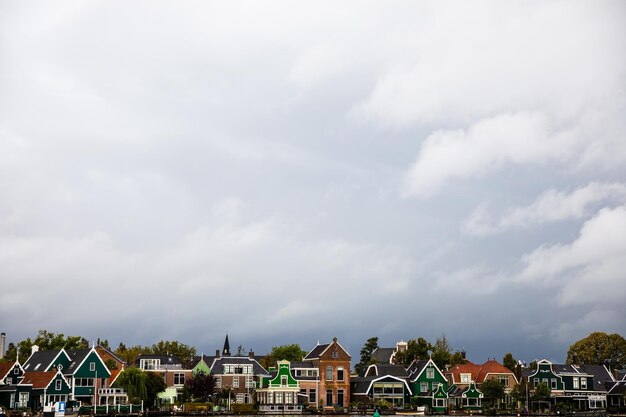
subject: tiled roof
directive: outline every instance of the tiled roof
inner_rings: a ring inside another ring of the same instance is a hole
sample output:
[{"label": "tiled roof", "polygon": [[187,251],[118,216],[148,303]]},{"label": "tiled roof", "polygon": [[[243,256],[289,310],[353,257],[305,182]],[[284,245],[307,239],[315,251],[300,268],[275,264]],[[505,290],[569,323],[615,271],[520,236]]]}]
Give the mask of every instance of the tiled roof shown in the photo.
[{"label": "tiled roof", "polygon": [[2,362],[4,363],[0,363],[0,379],[2,379],[7,376],[7,375],[13,368],[16,362]]},{"label": "tiled roof", "polygon": [[295,362],[291,362],[291,367],[292,369],[299,368],[297,369],[310,368],[316,368],[312,362],[308,361],[293,361]]},{"label": "tiled roof", "polygon": [[73,350],[68,350],[67,353],[71,361],[67,368],[63,370],[64,374],[73,374],[78,368],[78,367],[90,353],[92,349],[77,349]]},{"label": "tiled roof", "polygon": [[136,363],[138,364],[141,359],[161,359],[161,365],[182,365],[182,363],[179,359],[172,355],[166,355],[146,354],[142,354],[137,357]]},{"label": "tiled roof", "polygon": [[316,359],[328,348],[330,344],[319,344],[313,348],[304,358],[304,360],[311,359]]},{"label": "tiled roof", "polygon": [[378,363],[390,363],[391,358],[395,351],[395,348],[377,348],[372,352],[371,357]]},{"label": "tiled roof", "polygon": [[405,368],[400,365],[390,364],[374,364],[369,366],[366,373],[366,377],[381,377],[387,375],[389,375],[401,378],[407,378],[407,372]]},{"label": "tiled roof", "polygon": [[253,374],[262,374],[267,375],[268,371],[261,366],[259,362],[246,356],[236,357],[229,356],[227,357],[222,357],[216,358],[210,366],[211,372],[213,374],[222,374],[223,370],[222,366],[224,365],[253,364]]},{"label": "tiled roof", "polygon": [[57,371],[51,371],[47,372],[26,372],[23,379],[22,384],[32,384],[32,389],[44,389],[48,387],[57,374]]},{"label": "tiled roof", "polygon": [[39,372],[44,371],[49,367],[61,351],[59,350],[46,350],[44,351],[39,351],[32,353],[28,360],[25,363],[23,367],[25,371],[35,372]]},{"label": "tiled roof", "polygon": [[489,374],[509,374],[514,376],[514,373],[509,369],[505,367],[501,364],[494,360],[489,360],[483,364],[480,368],[476,382],[478,383],[482,383]]},{"label": "tiled roof", "polygon": [[462,364],[456,365],[448,369],[444,374],[453,376],[453,382],[459,384],[461,379],[459,375],[468,373],[471,374],[471,379],[478,384],[482,383],[489,374],[509,374],[515,376],[513,372],[496,361],[494,360],[489,360],[482,365],[478,365],[468,361],[466,364]]}]

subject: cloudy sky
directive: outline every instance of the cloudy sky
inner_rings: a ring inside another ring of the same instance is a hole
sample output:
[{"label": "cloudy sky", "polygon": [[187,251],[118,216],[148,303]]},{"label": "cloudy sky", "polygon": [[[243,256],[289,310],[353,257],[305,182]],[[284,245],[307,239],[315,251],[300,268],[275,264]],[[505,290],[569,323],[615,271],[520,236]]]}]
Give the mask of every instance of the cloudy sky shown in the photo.
[{"label": "cloudy sky", "polygon": [[379,335],[382,346],[421,336],[432,341],[444,333],[453,347],[478,362],[512,352],[516,358],[564,360],[568,345],[594,331],[626,333],[626,3],[617,1],[431,2],[155,2],[17,2],[0,3],[0,328],[12,342],[35,336],[40,329],[130,345],[177,339],[207,353],[220,348],[227,331],[232,343],[262,354],[278,344],[299,343],[306,349],[337,336],[355,358],[367,338]]}]

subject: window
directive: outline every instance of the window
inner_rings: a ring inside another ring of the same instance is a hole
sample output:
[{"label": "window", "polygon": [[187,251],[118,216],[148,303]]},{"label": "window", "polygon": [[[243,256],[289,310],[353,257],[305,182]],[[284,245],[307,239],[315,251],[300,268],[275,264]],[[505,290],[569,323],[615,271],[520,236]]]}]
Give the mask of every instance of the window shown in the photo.
[{"label": "window", "polygon": [[338,367],[337,372],[337,380],[339,381],[343,381],[344,379],[344,371],[343,367]]},{"label": "window", "polygon": [[253,379],[253,376],[249,375],[247,375],[245,381],[245,387],[248,388],[255,388],[255,383]]},{"label": "window", "polygon": [[62,388],[62,381],[60,380],[56,380],[55,383],[55,389],[56,391],[60,391]]},{"label": "window", "polygon": [[432,368],[427,368],[427,373],[426,377],[429,379],[433,379],[434,377],[434,369]]},{"label": "window", "polygon": [[579,379],[578,377],[574,377],[573,380],[573,389],[579,389]]},{"label": "window", "polygon": [[90,362],[89,366],[89,370],[91,371],[95,371],[96,368],[95,363],[96,362]]},{"label": "window", "polygon": [[6,384],[8,385],[12,385],[12,379],[11,377],[7,377],[6,380]]},{"label": "window", "polygon": [[215,382],[216,388],[222,388],[222,380],[221,376],[217,376]]},{"label": "window", "polygon": [[275,395],[275,403],[280,404],[282,404],[283,400],[282,399],[282,392],[276,392]]},{"label": "window", "polygon": [[436,382],[432,382],[432,391],[435,392],[438,388],[440,384],[441,383]]},{"label": "window", "polygon": [[536,387],[539,385],[539,378],[534,378],[533,381],[533,386]]},{"label": "window", "polygon": [[333,350],[332,353],[332,357],[333,359],[337,359],[338,357],[338,352],[337,350]]},{"label": "window", "polygon": [[557,387],[557,382],[556,378],[553,378],[549,381],[551,381],[551,389],[556,389]]},{"label": "window", "polygon": [[337,404],[341,406],[343,406],[344,402],[344,390],[340,389],[337,392]]},{"label": "window", "polygon": [[174,376],[174,385],[184,385],[185,380],[185,376],[184,373],[175,373]]},{"label": "window", "polygon": [[428,382],[421,382],[420,385],[420,392],[428,392],[428,386],[429,386]]},{"label": "window", "polygon": [[235,388],[239,388],[239,377],[233,377],[232,383],[232,387]]},{"label": "window", "polygon": [[325,380],[328,381],[332,381],[333,379],[333,368],[332,366],[328,366],[327,368],[326,366],[326,371]]},{"label": "window", "polygon": [[16,368],[14,368],[14,374],[17,374],[15,375],[19,374],[19,370],[16,366]]},{"label": "window", "polygon": [[333,392],[331,389],[327,389],[326,394],[326,404],[327,406],[335,404],[333,402]]},{"label": "window", "polygon": [[311,388],[309,391],[309,401],[311,404],[315,404],[317,402],[316,395],[316,390],[315,388]]},{"label": "window", "polygon": [[461,379],[461,383],[469,383],[471,380],[471,374],[464,373],[466,374],[460,374]]},{"label": "window", "polygon": [[281,385],[284,386],[288,385],[288,377],[286,375],[282,375],[284,376],[281,376]]},{"label": "window", "polygon": [[300,377],[302,376],[302,370],[298,369],[296,369],[295,372],[295,376]]},{"label": "window", "polygon": [[243,393],[239,393],[237,394],[236,395],[236,403],[240,404],[244,403],[244,397]]},{"label": "window", "polygon": [[291,392],[286,392],[285,395],[285,403],[288,404],[293,404],[293,393]]},{"label": "window", "polygon": [[504,387],[508,387],[509,385],[509,380],[508,376],[504,375],[500,375],[499,377],[498,375],[498,382],[500,382]]},{"label": "window", "polygon": [[581,389],[587,389],[587,378],[585,377],[581,377],[580,380],[580,385]]}]

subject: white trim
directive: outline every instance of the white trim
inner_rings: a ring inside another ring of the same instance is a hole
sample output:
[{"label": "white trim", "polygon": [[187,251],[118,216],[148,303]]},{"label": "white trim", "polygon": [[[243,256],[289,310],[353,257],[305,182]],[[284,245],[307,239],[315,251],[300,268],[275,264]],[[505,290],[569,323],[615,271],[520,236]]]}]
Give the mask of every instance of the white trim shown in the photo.
[{"label": "white trim", "polygon": [[407,389],[409,393],[409,395],[413,395],[411,390],[406,380],[401,378],[390,375],[385,375],[378,378],[372,380],[365,393],[367,395],[370,391],[371,390],[374,383],[387,378],[391,378],[398,381],[403,382]]}]

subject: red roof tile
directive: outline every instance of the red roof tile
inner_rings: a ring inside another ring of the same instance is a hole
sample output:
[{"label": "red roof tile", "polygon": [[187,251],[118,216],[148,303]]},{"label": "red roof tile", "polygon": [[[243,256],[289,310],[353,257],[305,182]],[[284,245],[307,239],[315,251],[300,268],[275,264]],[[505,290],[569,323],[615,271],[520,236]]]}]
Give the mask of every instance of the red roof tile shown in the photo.
[{"label": "red roof tile", "polygon": [[58,371],[51,371],[47,372],[26,372],[24,375],[23,384],[32,384],[33,389],[42,389],[48,387],[56,375]]}]

